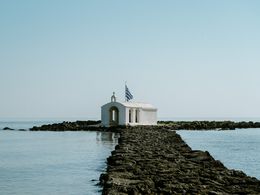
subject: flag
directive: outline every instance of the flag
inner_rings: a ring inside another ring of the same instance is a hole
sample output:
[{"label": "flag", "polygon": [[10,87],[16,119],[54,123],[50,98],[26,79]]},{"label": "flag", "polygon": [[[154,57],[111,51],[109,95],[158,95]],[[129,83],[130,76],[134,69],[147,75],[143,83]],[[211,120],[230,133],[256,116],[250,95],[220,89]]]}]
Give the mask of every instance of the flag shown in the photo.
[{"label": "flag", "polygon": [[134,98],[133,97],[133,96],[130,92],[126,84],[125,86],[125,97],[126,101],[128,101]]}]

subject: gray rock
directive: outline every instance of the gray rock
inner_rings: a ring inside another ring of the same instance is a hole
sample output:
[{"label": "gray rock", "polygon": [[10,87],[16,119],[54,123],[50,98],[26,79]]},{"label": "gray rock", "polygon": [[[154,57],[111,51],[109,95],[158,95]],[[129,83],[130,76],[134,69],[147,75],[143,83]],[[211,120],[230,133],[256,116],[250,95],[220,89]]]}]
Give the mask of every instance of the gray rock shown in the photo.
[{"label": "gray rock", "polygon": [[8,127],[4,127],[6,128],[3,128],[3,130],[15,130],[13,129]]}]

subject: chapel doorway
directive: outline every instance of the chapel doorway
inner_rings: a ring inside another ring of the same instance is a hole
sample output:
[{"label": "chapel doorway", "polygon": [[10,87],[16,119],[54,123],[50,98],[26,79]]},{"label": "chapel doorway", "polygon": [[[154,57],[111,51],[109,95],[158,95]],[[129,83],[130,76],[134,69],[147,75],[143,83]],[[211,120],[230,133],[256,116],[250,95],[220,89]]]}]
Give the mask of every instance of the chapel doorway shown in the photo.
[{"label": "chapel doorway", "polygon": [[113,106],[114,107],[111,107],[109,111],[110,121],[110,126],[115,126],[119,125],[119,111],[117,107]]}]

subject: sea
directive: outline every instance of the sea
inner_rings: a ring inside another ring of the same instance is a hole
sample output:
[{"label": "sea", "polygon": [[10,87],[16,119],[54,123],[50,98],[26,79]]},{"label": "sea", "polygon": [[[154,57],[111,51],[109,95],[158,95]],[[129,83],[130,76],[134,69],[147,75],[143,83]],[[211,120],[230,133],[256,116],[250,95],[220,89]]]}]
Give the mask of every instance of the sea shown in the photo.
[{"label": "sea", "polygon": [[[119,134],[107,132],[70,131],[62,132],[40,131],[26,131],[33,126],[62,121],[2,121],[0,123],[0,195],[30,195],[34,194],[41,195],[51,194],[60,195],[89,195],[101,194],[102,188],[97,184],[99,179],[100,174],[106,171],[106,160],[114,149],[117,144]],[[5,127],[9,127],[16,130],[1,130]],[[20,132],[18,129],[24,129]]]},{"label": "sea", "polygon": [[[119,135],[114,133],[78,131],[55,132],[49,131],[28,131],[30,127],[59,122],[63,120],[0,120],[0,194],[9,195],[17,194],[22,195],[34,194],[41,195],[50,194],[65,195],[63,194],[74,195],[101,194],[102,188],[97,184],[100,174],[106,171],[106,160],[117,144]],[[182,130],[178,132],[185,141],[195,150],[209,151],[214,158],[221,161],[225,166],[231,169],[241,170],[251,176],[260,179],[260,129],[237,129],[239,130],[221,131],[192,131]],[[2,130],[5,126],[16,130]]]}]

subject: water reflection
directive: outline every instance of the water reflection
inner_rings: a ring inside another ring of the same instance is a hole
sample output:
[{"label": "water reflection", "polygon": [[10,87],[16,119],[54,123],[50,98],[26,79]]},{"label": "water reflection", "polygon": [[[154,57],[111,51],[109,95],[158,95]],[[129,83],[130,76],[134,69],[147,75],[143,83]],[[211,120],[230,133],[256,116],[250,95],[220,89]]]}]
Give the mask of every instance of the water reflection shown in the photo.
[{"label": "water reflection", "polygon": [[35,194],[39,195],[52,194],[58,195],[69,194],[101,194],[100,187],[95,186],[101,173],[106,170],[106,159],[110,156],[112,151],[117,143],[118,134],[107,132],[77,131],[78,132],[60,132],[42,131],[36,132],[4,131],[0,130],[0,154],[1,158],[0,163],[0,195],[5,194]]},{"label": "water reflection", "polygon": [[109,143],[113,145],[118,143],[118,139],[120,136],[120,134],[119,133],[109,132],[96,132],[96,141],[98,142],[107,143],[105,142]]}]

